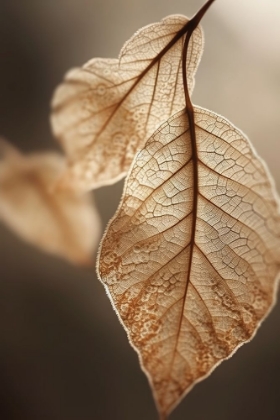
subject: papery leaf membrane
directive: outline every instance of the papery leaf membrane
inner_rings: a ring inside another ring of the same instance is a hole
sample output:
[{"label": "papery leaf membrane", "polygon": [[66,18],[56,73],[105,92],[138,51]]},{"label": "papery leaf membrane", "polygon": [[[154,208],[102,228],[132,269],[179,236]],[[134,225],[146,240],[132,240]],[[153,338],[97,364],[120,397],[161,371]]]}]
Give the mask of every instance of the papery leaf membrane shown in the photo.
[{"label": "papery leaf membrane", "polygon": [[36,153],[24,156],[14,149],[7,143],[0,141],[0,151],[3,155],[0,164],[0,220],[4,223],[23,239],[48,252],[58,255],[78,264],[92,264],[92,253],[97,245],[100,233],[100,220],[91,197],[87,194],[79,195],[75,192],[70,190],[65,191],[55,189],[55,182],[65,167],[65,159],[60,155],[54,152]]},{"label": "papery leaf membrane", "polygon": [[[280,222],[278,204],[270,178],[261,160],[257,157],[245,136],[225,119],[209,111],[194,107],[197,154],[196,160],[189,132],[189,121],[185,109],[171,117],[148,141],[145,148],[137,155],[128,176],[122,201],[118,211],[110,223],[102,243],[99,259],[100,278],[107,287],[115,308],[128,334],[131,343],[139,354],[142,366],[149,379],[159,411],[164,418],[196,382],[207,376],[221,361],[228,357],[243,343],[250,339],[273,304],[280,259]],[[194,177],[195,169],[198,175],[197,186]]]},{"label": "papery leaf membrane", "polygon": [[[119,59],[93,59],[79,69],[74,69],[67,74],[63,84],[56,90],[52,103],[52,123],[54,134],[60,141],[68,157],[70,169],[64,178],[64,184],[71,183],[84,190],[114,182],[126,174],[137,150],[141,149],[147,140],[157,128],[173,114],[181,109],[184,102],[184,94],[182,76],[182,55],[183,35],[164,53],[164,49],[187,23],[189,19],[180,15],[172,15],[157,23],[145,27],[139,31],[125,44],[120,53]],[[201,28],[196,28],[189,44],[186,66],[189,90],[192,91],[194,86],[194,75],[202,54],[203,42]]]}]

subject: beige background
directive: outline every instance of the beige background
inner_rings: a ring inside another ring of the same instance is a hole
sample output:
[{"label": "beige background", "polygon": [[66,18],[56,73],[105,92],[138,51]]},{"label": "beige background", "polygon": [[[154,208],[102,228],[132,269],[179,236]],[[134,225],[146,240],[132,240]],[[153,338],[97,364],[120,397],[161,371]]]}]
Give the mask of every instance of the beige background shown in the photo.
[{"label": "beige background", "polygon": [[[155,420],[156,413],[146,379],[140,370],[136,354],[130,347],[102,286],[97,280],[93,271],[76,268],[43,253],[21,242],[3,226],[0,228],[0,418],[24,420]],[[69,68],[82,64],[94,56],[115,57],[123,43],[138,28],[172,13],[191,15],[204,3],[200,0],[0,0],[0,132],[25,151],[58,147],[51,135],[48,120],[50,98],[55,87]],[[217,0],[203,21],[206,39],[205,52],[197,75],[194,102],[224,115],[249,135],[257,151],[266,161],[280,190],[279,156],[280,130],[280,8],[278,0]],[[241,348],[234,357],[217,369],[213,375],[194,389],[171,416],[171,420],[252,420],[275,420],[280,418],[279,390],[280,386],[280,306],[278,304],[251,344]],[[122,182],[114,186],[101,189],[96,192],[97,204],[102,214],[104,227],[115,211],[122,191]]]}]

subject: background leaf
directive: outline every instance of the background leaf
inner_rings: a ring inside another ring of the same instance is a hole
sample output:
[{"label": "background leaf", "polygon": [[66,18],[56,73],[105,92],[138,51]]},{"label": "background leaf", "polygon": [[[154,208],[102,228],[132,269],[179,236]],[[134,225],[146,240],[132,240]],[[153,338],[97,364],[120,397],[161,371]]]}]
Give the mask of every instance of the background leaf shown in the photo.
[{"label": "background leaf", "polygon": [[[159,125],[175,112],[181,109],[184,99],[181,58],[184,31],[180,34],[188,19],[180,15],[171,15],[158,23],[152,24],[140,30],[125,44],[120,53],[119,59],[93,59],[80,69],[74,69],[66,75],[64,83],[56,90],[52,103],[52,123],[54,134],[60,141],[68,157],[70,167],[64,181],[74,183],[81,189],[89,189],[114,182],[126,174],[137,150],[143,147],[146,141]],[[194,86],[194,77],[202,52],[203,45],[202,32],[199,27],[193,34],[189,47],[189,52],[186,65],[190,92]],[[165,52],[165,47],[178,35],[178,40]]]},{"label": "background leaf", "polygon": [[[225,119],[207,110],[195,108],[197,155],[196,160],[190,137],[188,118],[185,109],[172,117],[150,138],[145,147],[137,156],[127,180],[122,202],[116,215],[112,220],[103,239],[99,260],[100,278],[108,289],[117,312],[135,349],[139,354],[142,366],[150,381],[159,411],[164,417],[192,387],[198,381],[204,378],[223,360],[228,357],[242,344],[250,339],[273,304],[280,260],[280,222],[278,204],[273,185],[264,165],[254,152],[245,136]],[[194,174],[197,169],[198,183]]]},{"label": "background leaf", "polygon": [[0,141],[0,151],[3,157],[0,163],[0,220],[6,224],[16,233],[25,240],[47,251],[65,258],[75,263],[82,264],[91,264],[93,251],[97,245],[100,233],[100,222],[98,214],[90,195],[80,195],[70,190],[66,191],[56,190],[55,185],[58,177],[65,168],[65,161],[62,156],[54,152],[36,153],[24,156],[8,144]]}]

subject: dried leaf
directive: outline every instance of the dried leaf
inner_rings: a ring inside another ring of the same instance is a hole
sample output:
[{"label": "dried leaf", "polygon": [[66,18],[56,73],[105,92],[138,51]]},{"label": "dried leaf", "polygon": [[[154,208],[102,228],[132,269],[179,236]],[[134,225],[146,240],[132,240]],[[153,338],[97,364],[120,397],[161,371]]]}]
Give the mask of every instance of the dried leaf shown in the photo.
[{"label": "dried leaf", "polygon": [[100,220],[91,198],[89,195],[78,195],[72,191],[55,190],[54,186],[58,176],[65,168],[65,159],[60,155],[53,152],[32,154],[24,156],[6,142],[0,140],[0,150],[2,158],[0,165],[0,220],[6,224],[23,239],[48,252],[58,255],[78,264],[90,264],[93,251],[99,238],[100,228]]},{"label": "dried leaf", "polygon": [[149,379],[159,411],[163,419],[196,383],[209,375],[220,362],[232,355],[238,347],[252,338],[261,322],[271,309],[275,299],[276,280],[279,275],[280,253],[280,219],[277,199],[272,182],[265,166],[253,150],[247,138],[228,121],[212,112],[194,107],[196,147],[191,140],[189,119],[186,110],[181,111],[164,123],[147,142],[146,146],[136,157],[126,183],[124,195],[118,212],[110,223],[102,243],[99,259],[100,277],[108,290],[115,308],[128,334],[131,343],[139,355],[142,367]]},{"label": "dried leaf", "polygon": [[[86,190],[115,182],[126,174],[137,150],[143,148],[146,141],[159,126],[173,114],[181,109],[184,98],[182,71],[182,48],[187,28],[187,18],[179,15],[168,16],[160,22],[145,27],[138,32],[125,44],[120,53],[119,59],[93,59],[80,69],[74,69],[66,75],[64,83],[56,90],[52,104],[53,109],[52,123],[55,136],[59,139],[68,157],[70,170],[65,174],[63,183],[76,184],[78,188]],[[202,52],[203,42],[201,28],[196,28],[190,42],[186,64],[189,90],[192,91],[194,86],[194,75]]]}]

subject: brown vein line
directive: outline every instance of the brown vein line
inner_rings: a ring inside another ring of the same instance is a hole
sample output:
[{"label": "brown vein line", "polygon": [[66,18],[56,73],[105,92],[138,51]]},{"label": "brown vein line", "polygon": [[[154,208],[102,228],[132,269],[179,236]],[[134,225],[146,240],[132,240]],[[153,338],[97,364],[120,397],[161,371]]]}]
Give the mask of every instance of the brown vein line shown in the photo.
[{"label": "brown vein line", "polygon": [[245,325],[241,308],[242,308],[242,305],[238,302],[236,297],[230,288],[227,284],[227,282],[225,282],[229,279],[224,279],[218,272],[205,254],[200,248],[200,247],[196,245],[197,248],[201,254],[205,259],[212,268],[213,266],[214,271],[216,272],[223,282],[223,283],[231,296],[233,299],[233,300],[237,306],[240,317],[241,317],[243,326],[246,331],[247,331],[246,325]]},{"label": "brown vein line", "polygon": [[137,79],[138,76],[133,76],[135,77],[132,77],[116,84],[112,84],[112,85],[107,87],[107,90],[113,89],[114,88],[119,87],[133,81],[133,80]]},{"label": "brown vein line", "polygon": [[232,297],[235,303],[239,306],[239,304],[236,300],[236,298],[235,296],[229,287],[226,282],[233,279],[230,279],[232,278],[227,279],[223,277],[222,276],[215,267],[209,259],[198,245],[196,243],[196,247],[199,252],[203,257],[209,265],[222,281],[225,285],[228,291]]},{"label": "brown vein line", "polygon": [[[73,102],[77,101],[75,100],[80,100],[82,96],[86,94],[93,93],[96,89],[97,86],[93,88],[90,84],[85,82],[86,87],[87,86],[91,88],[90,89],[84,90],[81,92],[73,94],[69,99],[69,97],[55,106],[52,107],[52,113],[56,112],[60,112],[60,111],[63,107],[68,106]],[[128,83],[133,81],[135,79],[139,76],[135,76],[114,85],[112,81],[110,86],[106,86],[106,91],[117,88]],[[94,73],[91,73],[94,75],[98,78],[106,79]],[[65,83],[69,84],[69,80],[66,80]],[[103,112],[102,108],[99,112]],[[110,106],[106,108],[109,108],[113,105],[110,105]]]},{"label": "brown vein line", "polygon": [[[201,343],[203,344],[202,338],[201,337],[197,329],[191,322],[189,319],[190,318],[185,317],[185,319],[190,326]],[[166,310],[159,318],[160,321],[169,311],[174,305],[179,303],[182,299],[183,301],[183,297],[180,298],[180,299],[174,302],[173,303],[170,307],[166,309]],[[174,334],[170,337],[177,337],[177,334]]]},{"label": "brown vein line", "polygon": [[[160,65],[160,58],[157,63],[157,70],[155,80],[153,87],[153,91],[151,99],[149,103],[149,106],[147,114],[147,118],[145,124],[145,135],[146,137],[147,127],[149,122],[150,114],[153,104],[156,92],[158,79],[159,75]],[[122,158],[120,162],[120,166],[123,167],[124,164],[127,157],[126,158],[126,154],[123,154]]]},{"label": "brown vein line", "polygon": [[[199,217],[198,218],[198,219],[208,226],[209,226],[218,234],[219,238],[224,245],[229,248],[230,251],[234,253],[234,255],[240,259],[248,265],[253,272],[256,277],[256,281],[257,280],[259,276],[252,267],[252,266],[249,261],[246,260],[243,256],[238,254],[231,246],[231,244],[227,244],[225,243],[221,240],[219,231],[213,226],[208,224],[206,221]],[[262,252],[261,254],[258,250],[258,254],[261,256],[262,256]],[[211,254],[210,252],[209,254]]]},{"label": "brown vein line", "polygon": [[[138,44],[141,48],[150,44],[152,44],[156,41],[166,38],[170,38],[179,32],[176,30],[172,32],[171,32],[167,35],[157,36],[153,39],[149,39],[149,41]],[[127,55],[133,55],[136,53],[135,48],[135,46],[133,46],[133,47],[129,49],[125,49],[121,51],[121,56],[120,54],[119,60],[122,61],[123,57]],[[130,61],[127,63],[134,63],[134,61]],[[161,23],[163,22],[159,23],[159,26],[163,24]],[[179,26],[179,24],[175,24],[175,26]],[[130,53],[131,50],[134,53]],[[131,42],[132,42],[132,40],[128,41]],[[185,24],[186,25],[188,22],[185,23]],[[137,37],[137,32],[136,35]],[[139,32],[138,35],[139,37]]]},{"label": "brown vein line", "polygon": [[[253,230],[250,226],[246,225],[245,223],[240,220],[238,220],[216,204],[206,197],[199,192],[200,197],[211,204],[223,214],[228,216],[230,219],[235,221],[237,225],[240,224],[250,231],[250,233],[252,233],[258,237],[260,242],[269,253],[270,255],[270,253],[265,244],[263,240],[258,232]],[[244,238],[247,239],[248,239],[248,237]]]},{"label": "brown vein line", "polygon": [[[153,159],[157,160],[158,159],[154,156],[158,153],[165,148],[167,148],[174,142],[184,136],[189,130],[190,129],[188,129],[184,131],[184,132],[177,136],[167,143],[161,143],[161,146],[152,154],[150,154],[150,158],[149,159],[145,164],[146,165]],[[138,169],[136,173],[135,168],[136,170],[135,166],[133,169],[133,175],[136,177],[143,169],[143,167],[138,167],[137,170]],[[150,142],[149,140],[146,144],[145,148],[141,150],[147,150],[148,153],[149,151]],[[158,129],[155,134],[161,131],[160,130],[160,129]],[[191,158],[188,160],[188,164],[190,162]],[[172,175],[167,179],[169,180],[172,176]],[[152,141],[153,139],[154,135],[151,139]],[[137,163],[137,158],[136,161],[135,163]],[[166,179],[164,182],[167,181]]]},{"label": "brown vein line", "polygon": [[[179,351],[178,349],[176,350],[178,354],[182,357],[188,366],[189,366],[189,364],[188,360],[183,354],[181,350]],[[197,354],[197,350],[190,347],[188,348],[188,352],[194,355],[195,357]],[[186,321],[188,321],[187,318]],[[201,343],[202,345],[202,342]]]},{"label": "brown vein line", "polygon": [[[77,93],[72,94],[70,97],[66,98],[61,102],[52,108],[52,113],[57,112],[59,112],[63,107],[68,106],[73,102],[77,100],[80,100],[82,96],[86,94],[93,93],[96,89],[98,86],[98,84],[94,87],[91,86],[93,85],[87,82],[84,82],[85,87],[86,86],[90,88]],[[110,86],[106,86],[106,91],[108,91],[111,89],[117,88],[127,83],[131,82],[139,76],[132,77],[119,83],[115,84],[111,81],[108,80],[103,77],[92,72],[91,74],[97,78],[100,78],[110,83]],[[75,83],[69,83],[72,79],[68,80],[66,79],[64,83],[67,84],[77,84]],[[62,85],[59,86],[63,86],[63,83]]]},{"label": "brown vein line", "polygon": [[187,322],[191,327],[194,331],[198,338],[201,343],[204,344],[202,339],[197,329],[187,317],[185,315],[185,318]]},{"label": "brown vein line", "polygon": [[[184,298],[182,297],[177,300],[176,300],[167,308],[166,309],[160,316],[158,319],[159,321],[163,319],[170,310]],[[176,338],[176,333],[172,335]]]},{"label": "brown vein line", "polygon": [[[223,158],[224,159],[220,162],[216,164],[215,169],[211,167],[208,168],[212,170],[219,175],[222,175],[224,171],[225,172],[232,170],[234,170],[234,172],[233,176],[239,176],[243,177],[246,176],[250,177],[255,181],[253,173],[246,173],[246,172],[242,166],[236,162],[235,162],[220,172],[219,173],[217,167],[224,163],[228,163],[229,160],[234,160],[230,157],[231,158],[224,158],[224,154],[216,154]],[[264,185],[268,186],[268,184],[264,182],[260,183],[256,183],[252,186],[255,187],[260,185]],[[224,175],[223,174],[224,177],[229,179],[230,180],[234,180]],[[255,168],[255,172],[258,172],[257,168]],[[242,184],[238,183],[240,184],[238,185],[244,185]],[[236,181],[237,183],[240,181]],[[237,166],[238,170],[236,168]]]},{"label": "brown vein line", "polygon": [[[167,232],[177,226],[186,219],[192,214],[192,211],[191,211],[182,218],[177,221],[174,225],[170,226],[166,229],[163,231],[159,232],[140,241],[135,242],[134,244],[127,249],[124,253],[120,255],[120,257],[124,257],[129,252],[130,252],[133,247],[138,244],[144,243],[148,240],[150,240]],[[130,231],[131,233],[131,228]]]},{"label": "brown vein line", "polygon": [[[240,187],[244,188],[249,192],[256,196],[257,198],[261,199],[262,203],[268,208],[267,204],[267,200],[264,200],[262,196],[254,190],[250,188],[244,184],[239,183],[238,181],[225,175],[222,173],[217,172],[215,169],[208,166],[199,158],[199,162],[207,169],[208,169],[219,177],[221,177],[231,182],[232,182]],[[238,197],[243,198],[245,197],[240,197],[240,196],[236,194]],[[274,203],[274,207],[276,207],[276,203]]]},{"label": "brown vein line", "polygon": [[206,261],[214,270],[218,275],[221,279],[223,283],[228,291],[237,307],[238,312],[242,321],[243,327],[246,332],[248,332],[246,325],[244,321],[242,310],[242,304],[239,303],[236,297],[230,288],[227,283],[227,280],[232,280],[230,279],[225,279],[221,276],[208,258],[198,245],[196,243],[196,247]]},{"label": "brown vein line", "polygon": [[[225,139],[217,135],[212,132],[210,132],[206,129],[202,127],[196,123],[197,128],[201,129],[204,132],[208,134],[208,136],[212,136],[228,146],[235,151],[238,152],[239,155],[243,157],[247,157],[245,155],[240,152],[240,150],[235,147]],[[241,140],[245,143],[245,139],[243,137],[239,137],[241,138],[234,140],[236,141]],[[233,128],[232,127],[232,131],[235,133],[236,133]],[[250,149],[249,149],[250,151],[252,150]],[[248,160],[250,159],[248,158],[247,158]]]},{"label": "brown vein line", "polygon": [[[248,162],[251,163],[253,162],[245,155],[240,152],[240,150],[239,150],[226,140],[223,138],[218,136],[211,132],[207,131],[207,129],[203,128],[196,123],[197,128],[201,129],[203,131],[209,135],[212,136],[228,146],[229,146],[229,149],[232,149],[238,153],[240,157],[247,159]],[[242,140],[244,143],[245,141],[246,140],[242,137],[241,136],[238,140],[236,139],[235,141]],[[247,144],[251,153],[252,156],[255,157],[253,154],[249,144]],[[211,154],[216,152],[211,152],[204,151],[205,153],[209,153]],[[237,134],[239,134],[238,132]],[[264,172],[263,173],[264,175]]]},{"label": "brown vein line", "polygon": [[175,334],[173,334],[165,338],[160,339],[160,338],[157,340],[153,339],[152,345],[153,344],[157,344],[165,342],[171,339],[177,335]]},{"label": "brown vein line", "polygon": [[213,322],[212,315],[210,312],[210,311],[202,297],[200,293],[196,287],[192,282],[190,282],[190,286],[193,287],[193,288],[199,299],[202,303],[206,310],[210,318],[210,321],[213,327],[214,332],[216,333]]},{"label": "brown vein line", "polygon": [[[178,67],[177,68],[175,84],[175,89],[173,91],[173,97],[172,97],[170,113],[172,116],[173,110],[174,102],[177,90],[177,86],[179,75],[180,70],[181,68],[182,62],[182,58],[180,58]],[[182,49],[183,47],[183,38],[182,40]]]},{"label": "brown vein line", "polygon": [[[140,290],[139,293],[133,302],[134,304],[138,302],[141,297],[144,290],[144,289],[150,280],[164,268],[181,254],[186,251],[190,244],[191,243],[188,243],[182,248],[180,252],[177,253],[169,260],[163,265],[159,268],[147,278],[144,282],[143,286]],[[144,280],[137,282],[132,285],[125,290],[129,290],[132,287],[142,282]]]},{"label": "brown vein line", "polygon": [[[110,81],[110,85],[106,86],[106,90],[110,90],[124,85],[138,78],[138,76],[133,76],[135,77],[131,77],[118,83],[113,83],[115,82]],[[90,92],[94,92],[96,89],[96,87],[94,87],[90,89]],[[96,77],[101,77],[98,75],[96,75]],[[97,87],[99,86],[97,85],[96,85]]]},{"label": "brown vein line", "polygon": [[[135,82],[128,91],[119,102],[118,106],[111,115],[105,122],[100,130],[96,135],[95,140],[99,137],[102,132],[107,126],[118,110],[130,94],[145,76],[153,67],[176,43],[187,31],[190,25],[190,21],[188,21],[176,34],[171,40],[151,62],[146,68],[146,69],[142,71]],[[91,147],[93,142],[93,140],[87,147],[87,149]]]},{"label": "brown vein line", "polygon": [[145,131],[146,131],[149,121],[150,116],[150,112],[152,108],[155,97],[157,86],[159,75],[161,60],[160,58],[157,63],[157,70],[154,84],[153,89],[152,97],[149,105],[149,109],[147,115],[147,119],[145,125]]},{"label": "brown vein line", "polygon": [[[235,170],[234,175],[234,176],[238,176],[236,175],[243,177],[247,175],[249,175],[245,173],[243,166],[242,168],[240,165],[238,170],[235,169],[234,168],[234,166],[229,166],[225,171],[231,170]],[[222,177],[222,173],[218,172],[217,171],[217,170],[209,166],[205,165],[201,159],[200,161],[206,168],[210,170],[216,174],[220,176],[221,175]],[[268,186],[268,184],[264,182],[260,182],[262,183],[256,183],[252,186],[254,187],[261,186],[264,186],[262,185]],[[232,178],[228,177],[225,175],[223,175],[224,177],[230,179],[228,180],[232,180]],[[236,182],[241,186],[244,184],[241,184],[237,181]],[[227,161],[227,159],[223,160],[226,161]],[[218,166],[217,164],[216,167]],[[222,163],[221,161],[220,163]]]},{"label": "brown vein line", "polygon": [[[192,56],[195,49],[196,49],[196,45],[197,45],[194,41],[194,39],[190,39],[190,42],[188,47],[188,51],[190,51],[190,55]],[[197,57],[197,54],[196,55]]]},{"label": "brown vein line", "polygon": [[[189,362],[187,359],[179,349],[176,349],[177,357],[182,359],[185,363],[188,368],[189,368],[189,372],[192,379],[188,382],[190,383],[193,382],[193,375],[191,372],[191,367]],[[181,395],[184,392],[185,388],[183,387],[178,379],[173,377],[172,379],[174,384],[175,383]],[[193,354],[197,354],[193,351],[192,352]],[[190,349],[187,350],[190,351]]]},{"label": "brown vein line", "polygon": [[[159,185],[151,191],[141,204],[135,211],[131,216],[131,220],[132,219],[146,203],[149,198],[157,191],[165,185],[168,181],[175,176],[181,171],[191,162],[191,157],[186,163],[177,170],[169,177],[166,179]],[[151,188],[150,186],[149,188]]]},{"label": "brown vein line", "polygon": [[[172,377],[172,382],[176,385],[178,390],[179,390],[179,395],[182,395],[184,393],[185,389],[185,388],[179,381],[179,380],[174,377]],[[190,382],[189,380],[189,385],[193,382],[194,378],[194,376],[191,372],[191,369],[189,363],[186,359],[183,358],[186,364],[189,369],[190,374],[191,378]],[[178,357],[182,357],[181,353],[176,348],[176,353],[180,356]]]},{"label": "brown vein line", "polygon": [[63,129],[63,132],[68,131],[70,131],[80,126],[91,119],[95,116],[102,113],[103,112],[105,112],[116,105],[117,104],[113,104],[107,107],[102,109],[102,110],[92,113],[91,114],[91,115],[83,119],[80,119],[78,123],[76,122],[72,124],[67,126],[67,127]]},{"label": "brown vein line", "polygon": [[[237,253],[230,245],[225,243],[221,240],[221,241],[225,246],[225,247],[229,248],[229,249],[238,259],[242,260],[245,264],[249,266],[255,276],[255,277],[254,281],[258,281],[260,283],[258,279],[259,275],[258,276],[251,264],[242,256],[238,254]],[[209,225],[207,222],[199,217],[197,218],[205,224],[205,225],[210,226],[218,235],[220,240],[220,235],[218,230],[214,228],[214,226]],[[211,255],[212,252],[208,254]],[[245,284],[241,282],[243,285]],[[259,255],[261,255],[260,252]],[[235,279],[234,281],[236,281]]]}]

